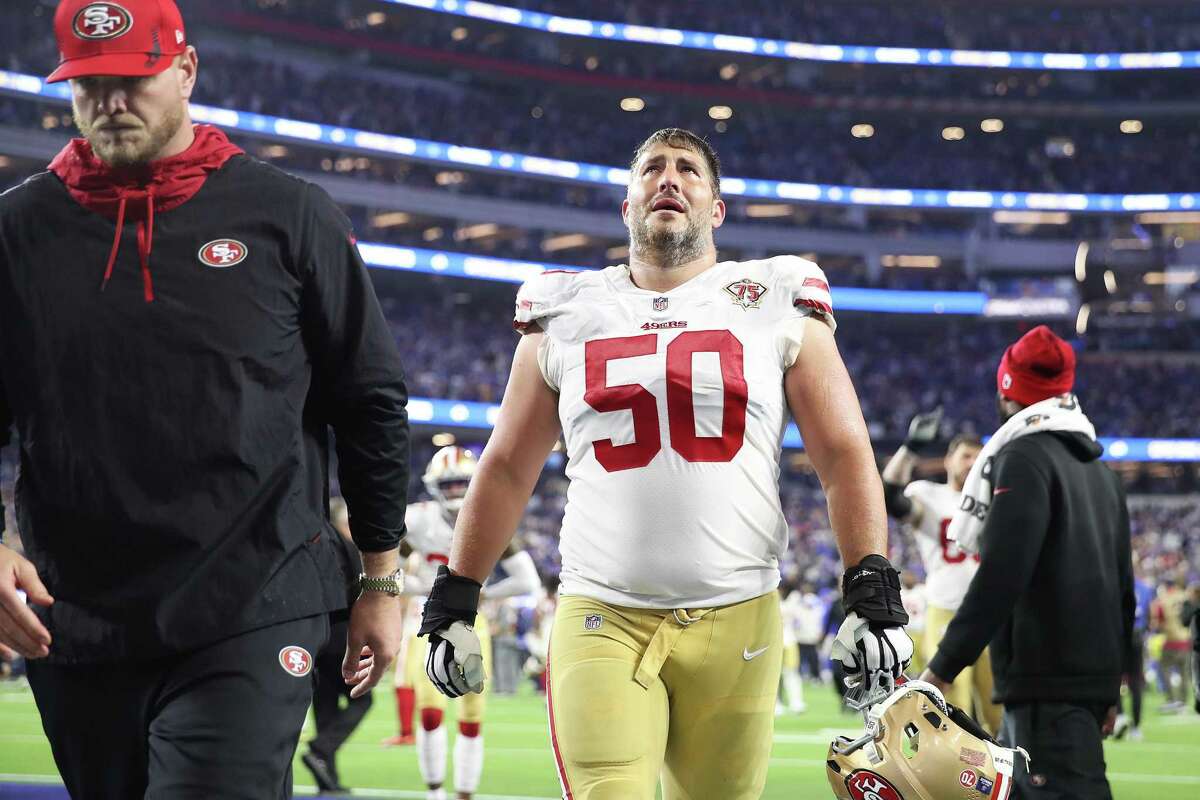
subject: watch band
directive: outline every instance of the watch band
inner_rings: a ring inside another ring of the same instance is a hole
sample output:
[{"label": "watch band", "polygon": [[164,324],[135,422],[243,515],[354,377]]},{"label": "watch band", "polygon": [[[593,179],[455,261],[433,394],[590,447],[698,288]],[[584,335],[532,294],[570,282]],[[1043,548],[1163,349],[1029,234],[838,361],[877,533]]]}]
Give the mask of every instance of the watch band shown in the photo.
[{"label": "watch band", "polygon": [[378,577],[372,577],[363,573],[359,575],[358,581],[360,590],[364,592],[369,591],[381,592],[396,597],[402,593],[404,584],[404,573],[402,569],[398,569],[389,575]]}]

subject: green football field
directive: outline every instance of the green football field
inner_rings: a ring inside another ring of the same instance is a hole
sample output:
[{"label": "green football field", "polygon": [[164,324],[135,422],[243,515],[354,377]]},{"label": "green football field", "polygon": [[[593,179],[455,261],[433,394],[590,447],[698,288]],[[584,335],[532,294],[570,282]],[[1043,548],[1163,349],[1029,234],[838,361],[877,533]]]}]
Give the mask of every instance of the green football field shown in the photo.
[{"label": "green football field", "polygon": [[[1200,714],[1159,715],[1160,698],[1151,694],[1146,699],[1143,742],[1108,742],[1107,751],[1109,774],[1116,800],[1164,800],[1168,798],[1200,798]],[[560,796],[550,748],[543,698],[527,690],[516,697],[492,697],[485,726],[486,760],[479,798],[550,799]],[[808,686],[808,713],[778,718],[768,784],[763,797],[775,800],[823,800],[831,797],[822,767],[829,740],[838,734],[852,732],[856,717],[840,714],[829,687]],[[412,747],[384,749],[378,742],[396,728],[391,687],[377,689],[376,702],[365,721],[338,756],[342,780],[363,797],[425,798]],[[54,782],[58,779],[30,692],[21,682],[0,683],[0,798],[5,784]],[[295,771],[298,794],[314,794],[310,775],[297,760]],[[311,727],[306,727],[302,741],[312,736]]]}]

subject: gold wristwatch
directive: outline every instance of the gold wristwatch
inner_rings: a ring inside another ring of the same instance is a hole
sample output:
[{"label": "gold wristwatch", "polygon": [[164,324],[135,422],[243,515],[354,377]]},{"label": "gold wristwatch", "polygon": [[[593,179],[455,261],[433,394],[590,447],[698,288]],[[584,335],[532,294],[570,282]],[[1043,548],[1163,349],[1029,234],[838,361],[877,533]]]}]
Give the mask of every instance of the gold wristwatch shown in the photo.
[{"label": "gold wristwatch", "polygon": [[360,574],[358,580],[359,588],[361,592],[371,591],[384,593],[396,598],[402,594],[404,583],[404,570],[398,568],[391,574],[379,577],[371,577],[364,573]]}]

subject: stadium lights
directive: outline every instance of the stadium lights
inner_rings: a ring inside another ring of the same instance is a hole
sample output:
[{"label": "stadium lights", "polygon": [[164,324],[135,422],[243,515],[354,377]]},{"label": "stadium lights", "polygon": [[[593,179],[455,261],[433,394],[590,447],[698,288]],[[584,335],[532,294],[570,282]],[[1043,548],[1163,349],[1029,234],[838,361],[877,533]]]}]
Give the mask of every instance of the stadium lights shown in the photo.
[{"label": "stadium lights", "polygon": [[1103,276],[1106,289],[1109,294],[1115,294],[1117,290],[1117,284],[1115,274],[1111,269],[1105,271]]},{"label": "stadium lights", "polygon": [[982,132],[987,133],[998,133],[1004,130],[1004,124],[1002,120],[995,118],[989,118],[981,121],[980,126]]},{"label": "stadium lights", "polygon": [[1134,119],[1129,119],[1121,121],[1120,125],[1120,132],[1127,134],[1136,134],[1142,132],[1143,128],[1143,124],[1140,120]]},{"label": "stadium lights", "polygon": [[1178,269],[1166,271],[1155,271],[1144,273],[1143,282],[1148,285],[1191,285],[1200,280],[1200,271],[1193,268],[1182,270]]},{"label": "stadium lights", "polygon": [[998,210],[993,213],[993,221],[999,224],[1030,225],[1068,225],[1072,216],[1067,212],[1057,211],[1053,212],[1041,211],[1022,211]]},{"label": "stadium lights", "polygon": [[591,238],[587,234],[567,234],[545,238],[541,245],[541,249],[545,252],[549,253],[572,249],[586,246],[591,242]]},{"label": "stadium lights", "polygon": [[737,63],[731,63],[723,66],[719,71],[720,77],[724,80],[732,80],[738,73],[739,69]]},{"label": "stadium lights", "polygon": [[869,138],[873,136],[875,132],[873,125],[865,123],[860,123],[851,127],[851,135],[855,138]]},{"label": "stadium lights", "polygon": [[1084,71],[1106,70],[1183,69],[1200,67],[1200,51],[1121,53],[1053,53],[1022,51],[991,51],[889,46],[884,47],[811,43],[638,25],[560,16],[471,0],[383,0],[390,3],[416,7],[432,12],[462,16],[558,34],[598,39],[800,60],[868,64],[896,64],[948,68],[995,68]]},{"label": "stadium lights", "polygon": [[628,245],[617,245],[607,249],[605,253],[606,258],[609,262],[614,263],[621,262],[628,258],[630,251]]},{"label": "stadium lights", "polygon": [[710,117],[715,120],[726,120],[731,118],[733,114],[733,111],[731,107],[723,105],[716,105],[709,108],[708,113]]},{"label": "stadium lights", "polygon": [[478,223],[480,224],[469,225],[456,230],[454,237],[457,241],[466,241],[475,239],[491,237],[498,233],[500,229],[499,225],[492,223]]},{"label": "stadium lights", "polygon": [[620,107],[623,111],[630,112],[641,112],[645,107],[645,102],[642,98],[636,97],[629,97],[621,99],[620,103]]},{"label": "stadium lights", "polygon": [[935,269],[941,267],[941,257],[934,255],[920,255],[904,254],[892,255],[881,255],[881,265],[885,267]]},{"label": "stadium lights", "polygon": [[367,14],[366,19],[366,24],[373,27],[381,25],[385,23],[387,18],[383,12],[375,11]]},{"label": "stadium lights", "polygon": [[404,212],[394,211],[376,214],[371,220],[371,227],[378,229],[406,225],[412,220],[411,214]]},{"label": "stadium lights", "polygon": [[451,38],[455,41],[462,41],[469,37],[469,30],[462,26],[454,28],[451,32]]},{"label": "stadium lights", "polygon": [[[413,138],[197,104],[190,105],[193,121],[218,125],[230,133],[365,154],[388,159],[411,159],[467,170],[481,170],[597,186],[626,186],[630,177],[628,167],[588,163]],[[1200,192],[1137,194],[1088,194],[1076,192],[1023,192],[977,189],[868,188],[853,186],[732,177],[723,180],[724,195],[775,201],[851,206],[956,209],[965,211],[1004,210],[1074,211],[1104,214],[1123,214],[1154,211],[1195,211],[1200,205]],[[0,69],[0,94],[39,99],[67,106],[70,102],[70,87],[63,84],[47,84],[39,77]],[[326,158],[321,168],[330,172],[335,162]],[[70,114],[64,114],[65,124],[70,124]]]},{"label": "stadium lights", "polygon": [[1140,224],[1200,224],[1200,212],[1145,212],[1136,215],[1135,220]]},{"label": "stadium lights", "polygon": [[962,140],[965,136],[965,132],[963,128],[958,126],[947,126],[942,131],[942,138],[947,141],[957,141]]},{"label": "stadium lights", "polygon": [[749,204],[745,206],[746,216],[753,218],[774,218],[790,216],[794,210],[794,206],[787,204]]},{"label": "stadium lights", "polygon": [[1086,333],[1090,316],[1090,305],[1085,303],[1080,306],[1076,321],[1076,334],[1081,336]]},{"label": "stadium lights", "polygon": [[443,447],[453,445],[455,444],[457,440],[453,433],[446,432],[441,432],[434,434],[431,438],[431,443],[436,447]]},{"label": "stadium lights", "polygon": [[1077,282],[1082,284],[1085,280],[1087,271],[1086,264],[1088,254],[1090,247],[1086,241],[1081,241],[1077,249],[1074,264],[1075,275]]}]

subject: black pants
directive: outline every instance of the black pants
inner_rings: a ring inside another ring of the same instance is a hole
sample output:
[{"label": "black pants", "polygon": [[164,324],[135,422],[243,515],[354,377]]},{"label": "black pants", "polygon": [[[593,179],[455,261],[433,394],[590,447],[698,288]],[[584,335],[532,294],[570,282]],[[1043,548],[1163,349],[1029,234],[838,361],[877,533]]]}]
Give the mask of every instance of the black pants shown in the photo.
[{"label": "black pants", "polygon": [[1143,699],[1145,680],[1145,666],[1144,662],[1145,646],[1142,632],[1134,629],[1128,657],[1129,665],[1128,684],[1131,701],[1131,706],[1133,726],[1140,728],[1142,719]]},{"label": "black pants", "polygon": [[799,645],[800,663],[800,672],[803,677],[806,673],[815,680],[820,681],[821,675],[820,655],[816,644],[802,644]]},{"label": "black pants", "polygon": [[1021,746],[1028,751],[1031,761],[1027,771],[1023,758],[1018,754],[1015,763],[1013,800],[1112,800],[1112,794],[1106,778],[1101,725],[1108,709],[1099,705],[1040,702],[1006,706],[1000,741],[1007,747]]},{"label": "black pants", "polygon": [[[317,734],[309,743],[310,750],[325,760],[331,767],[335,767],[336,752],[349,737],[370,709],[373,697],[370,692],[356,699],[349,698],[352,687],[346,684],[341,675],[341,669],[346,647],[348,623],[343,621],[333,625],[327,644],[318,653],[316,664],[316,680],[314,690],[313,705]],[[346,700],[345,708],[341,706],[342,697]]]},{"label": "black pants", "polygon": [[316,653],[329,635],[328,617],[322,615],[276,625],[236,636],[194,652],[155,661],[111,664],[59,665],[30,660],[27,674],[57,766],[70,795],[77,800],[200,800],[244,798],[248,800],[272,800],[292,797],[291,763],[312,692],[312,659],[299,652]]}]

